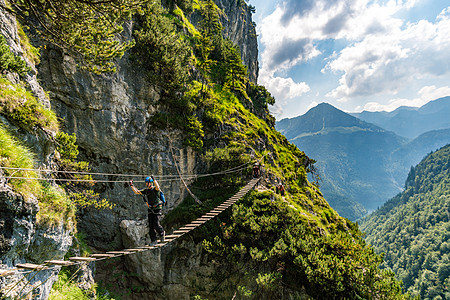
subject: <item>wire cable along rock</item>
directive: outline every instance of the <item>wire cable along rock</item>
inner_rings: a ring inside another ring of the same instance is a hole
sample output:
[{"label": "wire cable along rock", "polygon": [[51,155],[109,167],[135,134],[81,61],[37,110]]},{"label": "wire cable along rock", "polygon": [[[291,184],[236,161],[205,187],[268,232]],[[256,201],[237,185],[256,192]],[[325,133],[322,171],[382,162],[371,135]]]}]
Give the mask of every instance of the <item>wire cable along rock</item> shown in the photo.
[{"label": "wire cable along rock", "polygon": [[173,231],[171,235],[166,235],[164,241],[159,240],[157,244],[152,246],[146,245],[130,249],[124,249],[117,251],[111,251],[104,253],[100,253],[92,254],[88,257],[71,257],[67,260],[50,260],[40,264],[22,263],[16,265],[14,269],[0,270],[0,277],[6,277],[14,275],[18,273],[27,274],[25,273],[39,272],[43,270],[49,270],[71,265],[80,265],[92,262],[96,262],[116,257],[138,253],[162,247],[186,234],[209,221],[227,209],[253,189],[259,181],[260,177],[251,179],[241,190],[219,205],[190,223]]}]

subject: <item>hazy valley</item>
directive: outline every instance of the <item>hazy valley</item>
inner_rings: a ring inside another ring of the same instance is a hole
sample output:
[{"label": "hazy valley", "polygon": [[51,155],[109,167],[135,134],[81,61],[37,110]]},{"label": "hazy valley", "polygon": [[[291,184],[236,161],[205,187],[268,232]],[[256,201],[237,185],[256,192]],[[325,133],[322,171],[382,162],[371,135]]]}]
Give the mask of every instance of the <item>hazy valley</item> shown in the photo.
[{"label": "hazy valley", "polygon": [[[415,165],[430,152],[450,143],[450,128],[444,128],[448,122],[447,112],[450,108],[450,102],[448,97],[433,101],[419,109],[409,108],[401,108],[398,113],[387,113],[383,112],[375,113],[348,114],[328,104],[320,104],[303,115],[296,118],[282,120],[276,123],[276,128],[308,155],[317,161],[316,165],[321,179],[320,185],[326,199],[340,214],[350,219],[355,220],[374,210],[392,197],[403,190],[406,178],[411,167]],[[392,126],[387,130],[379,126],[387,123],[387,114],[391,124],[411,124],[408,128],[413,129],[417,136],[409,137],[399,135],[406,129],[397,127],[397,132]],[[361,119],[355,117],[369,115],[373,123],[368,123],[369,118]],[[419,126],[423,121],[427,125],[420,131]],[[410,112],[407,116],[401,113],[405,111]]]}]

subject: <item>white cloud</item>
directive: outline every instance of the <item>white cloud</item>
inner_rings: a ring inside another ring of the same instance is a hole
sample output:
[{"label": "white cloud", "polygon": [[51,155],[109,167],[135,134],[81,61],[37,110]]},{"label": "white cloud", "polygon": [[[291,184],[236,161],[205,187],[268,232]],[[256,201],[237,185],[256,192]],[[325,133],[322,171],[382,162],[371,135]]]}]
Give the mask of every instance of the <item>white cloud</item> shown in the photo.
[{"label": "white cloud", "polygon": [[361,110],[368,111],[388,111],[388,112],[392,111],[401,106],[419,107],[426,103],[427,102],[423,103],[421,99],[391,99],[388,104],[382,104],[375,102],[369,102],[365,104],[363,109]]},{"label": "white cloud", "polygon": [[276,117],[281,115],[285,112],[284,111],[282,107],[279,103],[275,103],[273,106],[269,106],[269,109],[270,113]]},{"label": "white cloud", "polygon": [[438,88],[437,87],[433,85],[434,86],[426,86],[421,89],[418,93],[421,99],[428,101],[448,96],[450,96],[450,87],[447,86]]},{"label": "white cloud", "polygon": [[339,81],[339,86],[326,95],[330,97],[344,100],[350,97],[388,93],[394,95],[411,85],[413,81],[428,77],[450,75],[450,69],[450,25],[449,10],[447,9],[440,14],[435,24],[424,20],[417,23],[407,24],[403,30],[400,26],[391,30],[389,35],[381,34],[375,34],[369,35],[359,42],[341,51],[337,59],[331,61],[326,65],[326,70],[343,73]]},{"label": "white cloud", "polygon": [[[282,0],[272,14],[262,20],[258,25],[259,36],[262,47],[260,77],[259,82],[267,87],[281,105],[286,105],[288,99],[301,96],[311,90],[309,85],[320,87],[312,94],[326,95],[332,101],[340,103],[347,102],[345,106],[374,110],[385,109],[391,110],[401,105],[419,106],[446,93],[446,87],[440,88],[429,86],[418,92],[417,97],[411,95],[412,88],[419,90],[418,86],[443,83],[446,78],[450,78],[450,13],[450,7],[444,9],[434,21],[423,20],[416,22],[410,22],[400,19],[413,7],[417,13],[418,0]],[[323,85],[318,84],[318,75],[307,77],[302,81],[312,81],[296,83],[289,77],[289,73],[294,66],[300,66],[314,59],[308,68],[323,61],[322,73],[324,78],[336,80],[336,86],[332,87],[333,81],[329,81]],[[333,40],[337,42],[333,53],[325,58],[331,52],[326,43]],[[442,0],[438,0],[443,7],[449,5]],[[382,98],[392,100],[386,101],[378,100]]]},{"label": "white cloud", "polygon": [[287,78],[275,77],[271,74],[265,74],[263,73],[260,77],[259,82],[265,86],[269,90],[276,100],[286,101],[287,99],[291,99],[302,95],[310,91],[310,87],[306,83],[302,82],[298,83],[291,79],[293,78]]},{"label": "white cloud", "polygon": [[413,99],[397,98],[389,100],[388,104],[383,104],[376,102],[369,102],[365,104],[362,110],[371,111],[392,111],[401,106],[420,107],[429,102],[430,101],[435,100],[442,97],[450,96],[450,87],[447,86],[438,88],[434,86],[426,86],[419,90],[418,93],[419,97]]},{"label": "white cloud", "polygon": [[336,99],[354,96],[372,95],[382,91],[395,94],[398,89],[398,80],[407,77],[411,75],[409,68],[403,64],[408,57],[410,50],[403,47],[399,44],[396,36],[383,36],[373,36],[368,37],[361,42],[353,45],[342,50],[338,58],[329,62],[325,68],[335,72],[343,71],[344,73],[339,81],[339,86],[331,92],[326,95]]}]

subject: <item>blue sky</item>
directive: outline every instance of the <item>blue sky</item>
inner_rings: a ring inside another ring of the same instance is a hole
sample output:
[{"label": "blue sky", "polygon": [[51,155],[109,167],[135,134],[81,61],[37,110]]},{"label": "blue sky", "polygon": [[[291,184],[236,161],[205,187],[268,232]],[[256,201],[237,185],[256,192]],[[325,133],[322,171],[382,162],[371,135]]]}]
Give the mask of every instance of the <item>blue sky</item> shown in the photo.
[{"label": "blue sky", "polygon": [[450,95],[450,1],[446,0],[294,0],[248,0],[248,4],[255,6],[256,10],[253,19],[257,25],[260,70],[258,82],[266,87],[276,99],[276,104],[270,108],[277,120],[294,117],[303,114],[309,109],[322,102],[327,102],[347,112],[374,111],[391,111],[400,106],[421,106],[431,100]]}]

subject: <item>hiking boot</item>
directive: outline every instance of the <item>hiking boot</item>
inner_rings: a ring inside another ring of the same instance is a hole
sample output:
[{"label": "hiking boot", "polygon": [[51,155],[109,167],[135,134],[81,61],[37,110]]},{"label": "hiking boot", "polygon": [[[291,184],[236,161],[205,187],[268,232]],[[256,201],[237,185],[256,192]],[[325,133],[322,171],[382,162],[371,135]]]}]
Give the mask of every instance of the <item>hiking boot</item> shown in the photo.
[{"label": "hiking boot", "polygon": [[153,241],[148,245],[153,246],[155,246],[157,243],[157,241]]}]

